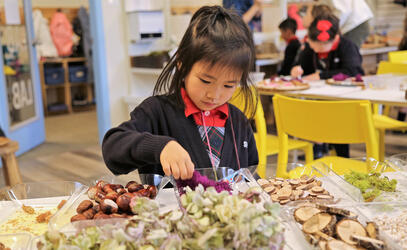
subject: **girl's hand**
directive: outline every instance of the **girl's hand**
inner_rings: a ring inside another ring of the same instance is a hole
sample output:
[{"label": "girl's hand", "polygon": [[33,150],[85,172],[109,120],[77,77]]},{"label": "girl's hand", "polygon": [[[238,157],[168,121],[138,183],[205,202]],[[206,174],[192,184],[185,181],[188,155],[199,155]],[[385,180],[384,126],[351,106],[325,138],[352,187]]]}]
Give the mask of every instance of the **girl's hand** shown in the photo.
[{"label": "girl's hand", "polygon": [[194,170],[194,166],[188,153],[178,142],[174,141],[170,141],[163,149],[160,155],[160,162],[163,168],[164,173],[168,176],[172,174],[175,179],[179,179],[180,178],[184,180],[192,178]]},{"label": "girl's hand", "polygon": [[320,76],[318,72],[311,74],[304,77],[303,78],[304,80],[313,81],[320,80]]},{"label": "girl's hand", "polygon": [[290,73],[292,77],[296,78],[302,76],[304,72],[301,66],[296,66],[292,68]]}]

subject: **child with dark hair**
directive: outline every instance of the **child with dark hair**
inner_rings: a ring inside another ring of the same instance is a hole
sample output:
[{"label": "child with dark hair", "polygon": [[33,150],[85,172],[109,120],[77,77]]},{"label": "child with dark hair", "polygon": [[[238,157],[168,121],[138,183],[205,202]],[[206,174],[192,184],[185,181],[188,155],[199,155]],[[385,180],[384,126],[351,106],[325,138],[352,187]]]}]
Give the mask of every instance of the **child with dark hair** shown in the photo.
[{"label": "child with dark hair", "polygon": [[308,31],[308,43],[300,54],[299,61],[299,65],[294,67],[291,71],[291,75],[294,77],[305,75],[304,79],[309,80],[313,80],[328,79],[337,74],[342,73],[350,76],[354,76],[358,74],[364,74],[363,70],[361,66],[362,62],[362,58],[356,45],[340,35],[339,24],[339,20],[332,14],[322,15],[315,18],[311,24]]},{"label": "child with dark hair", "polygon": [[290,75],[291,69],[294,65],[296,57],[301,46],[301,44],[295,34],[297,29],[297,22],[293,19],[289,18],[285,20],[279,25],[281,36],[286,42],[287,46],[284,53],[284,60],[281,67],[280,71],[277,73],[280,75]]},{"label": "child with dark hair", "polygon": [[0,137],[5,137],[5,134],[1,128],[0,126]]},{"label": "child with dark hair", "polygon": [[248,75],[254,62],[255,52],[251,33],[248,27],[238,15],[219,6],[205,7],[201,8],[194,14],[177,50],[160,75],[154,90],[154,96],[148,98],[131,112],[131,119],[108,131],[103,140],[103,154],[106,165],[115,174],[124,174],[136,169],[141,173],[151,173],[172,175],[177,179],[188,179],[192,177],[194,168],[205,168],[230,167],[236,169],[258,164],[258,154],[251,126],[243,113],[228,102],[239,86],[245,98],[246,109],[250,111],[255,110],[252,103],[252,92],[248,81]]}]

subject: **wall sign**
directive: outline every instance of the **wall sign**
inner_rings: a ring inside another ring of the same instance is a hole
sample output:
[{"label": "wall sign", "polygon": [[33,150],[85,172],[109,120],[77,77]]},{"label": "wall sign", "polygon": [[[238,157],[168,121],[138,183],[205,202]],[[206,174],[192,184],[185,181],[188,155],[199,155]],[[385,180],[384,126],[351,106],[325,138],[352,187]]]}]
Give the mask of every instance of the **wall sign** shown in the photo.
[{"label": "wall sign", "polygon": [[30,119],[36,117],[36,112],[34,98],[33,86],[30,73],[25,73],[14,76],[6,76],[6,80],[8,96],[9,116],[10,126],[14,126],[25,121]]}]

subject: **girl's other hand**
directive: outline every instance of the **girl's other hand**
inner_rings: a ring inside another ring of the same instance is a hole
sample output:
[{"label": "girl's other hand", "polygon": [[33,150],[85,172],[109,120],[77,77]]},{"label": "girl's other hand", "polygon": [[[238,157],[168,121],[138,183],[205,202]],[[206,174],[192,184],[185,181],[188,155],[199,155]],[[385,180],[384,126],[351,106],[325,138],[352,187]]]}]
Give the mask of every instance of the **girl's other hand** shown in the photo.
[{"label": "girl's other hand", "polygon": [[188,153],[178,142],[174,141],[170,141],[163,149],[160,155],[160,162],[163,168],[164,173],[168,176],[172,175],[176,179],[181,179],[183,180],[192,178],[194,170],[194,166]]},{"label": "girl's other hand", "polygon": [[303,75],[304,72],[301,66],[296,66],[292,68],[291,71],[291,76],[295,78],[297,78]]}]

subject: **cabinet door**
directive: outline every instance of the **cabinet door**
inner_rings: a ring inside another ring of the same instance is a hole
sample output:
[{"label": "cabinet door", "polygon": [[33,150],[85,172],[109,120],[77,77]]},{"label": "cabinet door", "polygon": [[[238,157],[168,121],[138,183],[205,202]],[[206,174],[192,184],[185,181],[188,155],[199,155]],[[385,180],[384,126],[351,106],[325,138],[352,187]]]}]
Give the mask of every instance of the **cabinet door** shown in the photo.
[{"label": "cabinet door", "polygon": [[8,137],[19,142],[20,146],[19,154],[29,150],[45,141],[44,117],[42,108],[41,93],[38,66],[34,45],[34,32],[32,16],[31,0],[18,1],[14,0],[0,0],[0,41],[1,49],[0,53],[1,57],[0,64],[0,125]]}]

